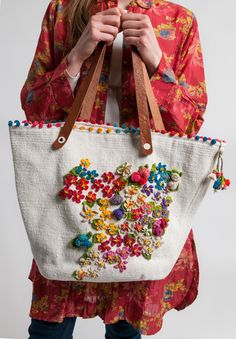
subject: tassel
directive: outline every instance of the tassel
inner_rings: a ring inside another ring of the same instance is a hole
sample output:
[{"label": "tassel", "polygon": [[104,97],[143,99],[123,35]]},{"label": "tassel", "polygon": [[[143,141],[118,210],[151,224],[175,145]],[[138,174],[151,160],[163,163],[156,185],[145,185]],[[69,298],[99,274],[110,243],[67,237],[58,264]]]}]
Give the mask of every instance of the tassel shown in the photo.
[{"label": "tassel", "polygon": [[223,152],[221,148],[222,144],[222,141],[220,141],[220,146],[219,151],[217,157],[217,161],[216,166],[208,176],[210,179],[214,180],[213,188],[216,193],[219,190],[226,190],[230,185],[230,180],[225,178],[223,172],[223,156],[222,158]]}]

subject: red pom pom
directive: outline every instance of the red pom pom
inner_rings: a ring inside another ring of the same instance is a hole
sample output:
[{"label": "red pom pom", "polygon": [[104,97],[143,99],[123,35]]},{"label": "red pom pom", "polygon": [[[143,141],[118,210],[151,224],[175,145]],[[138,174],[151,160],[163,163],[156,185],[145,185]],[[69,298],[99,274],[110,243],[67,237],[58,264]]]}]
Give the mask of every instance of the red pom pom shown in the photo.
[{"label": "red pom pom", "polygon": [[44,124],[43,123],[39,123],[39,128],[43,128]]},{"label": "red pom pom", "polygon": [[138,183],[141,177],[139,173],[137,172],[133,172],[131,175],[131,181]]},{"label": "red pom pom", "polygon": [[165,130],[161,130],[162,135],[163,134],[166,134],[168,132]]},{"label": "red pom pom", "polygon": [[56,123],[55,126],[57,127],[61,127],[61,123]]},{"label": "red pom pom", "polygon": [[147,181],[147,178],[141,177],[138,182],[140,185],[144,185]]},{"label": "red pom pom", "polygon": [[96,124],[96,120],[95,119],[91,119],[91,123],[94,124]]},{"label": "red pom pom", "polygon": [[52,127],[52,123],[48,123],[47,126],[49,128],[51,128]]},{"label": "red pom pom", "polygon": [[90,121],[87,119],[82,120],[87,123]]},{"label": "red pom pom", "polygon": [[101,121],[100,119],[98,122],[99,125],[102,125],[103,123],[102,119]]},{"label": "red pom pom", "polygon": [[32,127],[36,127],[39,123],[38,121],[34,121],[32,125]]},{"label": "red pom pom", "polygon": [[230,186],[230,180],[228,179],[225,180],[225,185],[228,186]]}]

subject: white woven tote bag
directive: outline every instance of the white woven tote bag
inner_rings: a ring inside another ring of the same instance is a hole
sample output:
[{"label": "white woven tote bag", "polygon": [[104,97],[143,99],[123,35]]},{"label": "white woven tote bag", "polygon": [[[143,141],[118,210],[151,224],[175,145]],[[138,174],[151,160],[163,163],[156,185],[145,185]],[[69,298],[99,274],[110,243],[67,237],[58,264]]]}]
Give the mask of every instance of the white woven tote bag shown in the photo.
[{"label": "white woven tote bag", "polygon": [[[87,76],[82,82],[69,114],[64,122],[43,124],[14,121],[9,121],[9,129],[13,159],[17,195],[22,216],[33,255],[41,274],[48,279],[71,281],[79,280],[84,281],[103,282],[150,280],[163,279],[168,275],[175,263],[189,234],[194,215],[211,183],[215,191],[227,188],[231,182],[223,177],[222,158],[225,141],[197,136],[192,137],[174,132],[165,132],[161,116],[151,86],[145,65],[136,51],[132,49],[132,58],[134,70],[139,128],[126,128],[94,124],[84,121],[89,121],[105,53],[106,45],[101,43],[97,46],[94,56],[94,61]],[[156,128],[150,129],[150,111]],[[79,114],[82,121],[76,121]]]}]

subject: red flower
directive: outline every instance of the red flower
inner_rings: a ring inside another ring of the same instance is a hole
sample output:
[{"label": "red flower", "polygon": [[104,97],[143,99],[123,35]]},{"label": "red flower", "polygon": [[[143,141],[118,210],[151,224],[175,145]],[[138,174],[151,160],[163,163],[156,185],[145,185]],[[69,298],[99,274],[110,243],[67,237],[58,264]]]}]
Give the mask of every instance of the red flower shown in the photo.
[{"label": "red flower", "polygon": [[137,219],[141,218],[142,215],[140,209],[138,208],[136,209],[134,209],[131,211],[132,215],[131,213],[132,220],[139,220]]},{"label": "red flower", "polygon": [[80,203],[83,198],[84,200],[84,194],[83,196],[82,191],[74,191],[72,197],[72,201],[77,202],[75,203]]},{"label": "red flower", "polygon": [[88,184],[89,186],[89,181],[83,178],[81,178],[78,182],[79,188],[82,190],[86,190],[89,188]]},{"label": "red flower", "polygon": [[103,173],[102,176],[104,182],[110,183],[115,177],[113,173],[111,172],[105,172],[107,173]]},{"label": "red flower", "polygon": [[100,191],[98,190],[104,187],[104,184],[103,184],[101,179],[95,179],[92,186],[90,187],[93,189],[97,192]]},{"label": "red flower", "polygon": [[133,243],[134,245],[135,239],[135,238],[127,234],[124,236],[124,244],[130,247],[132,247]]},{"label": "red flower", "polygon": [[73,184],[77,187],[78,183],[78,179],[77,176],[76,176],[72,174],[67,174],[65,177],[64,181],[66,186],[69,187]]},{"label": "red flower", "polygon": [[118,190],[119,191],[123,190],[124,186],[125,188],[126,182],[121,178],[117,178],[119,179],[113,180],[114,190]]},{"label": "red flower", "polygon": [[103,195],[103,197],[107,197],[110,198],[114,193],[113,187],[112,189],[111,187],[107,185],[108,186],[106,186],[102,189]]},{"label": "red flower", "polygon": [[123,241],[122,237],[119,235],[115,236],[111,236],[109,240],[111,245],[111,246],[115,246],[116,245],[118,247],[120,247]]},{"label": "red flower", "polygon": [[90,191],[86,197],[86,199],[88,202],[92,202],[96,200],[96,194]]},{"label": "red flower", "polygon": [[107,240],[105,241],[103,241],[98,247],[98,248],[101,252],[105,252],[107,249],[108,251],[112,248],[109,246],[109,241]]}]

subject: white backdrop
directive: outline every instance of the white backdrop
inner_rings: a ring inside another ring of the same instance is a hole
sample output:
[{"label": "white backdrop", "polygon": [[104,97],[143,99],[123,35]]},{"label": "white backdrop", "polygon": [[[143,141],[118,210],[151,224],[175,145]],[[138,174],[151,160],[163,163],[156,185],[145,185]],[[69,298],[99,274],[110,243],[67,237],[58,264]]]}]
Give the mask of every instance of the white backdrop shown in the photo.
[{"label": "white backdrop", "polygon": [[[235,248],[236,224],[234,216],[236,198],[235,177],[236,167],[235,157],[236,145],[235,125],[236,71],[235,63],[236,57],[236,23],[235,19],[236,5],[235,0],[218,1],[214,0],[180,0],[179,3],[192,10],[197,16],[204,57],[207,86],[209,101],[204,123],[200,134],[215,137],[224,138],[228,143],[224,154],[225,174],[232,179],[231,189],[227,192],[219,192],[215,195],[210,191],[199,211],[193,226],[196,241],[200,267],[200,284],[198,298],[193,304],[180,312],[173,310],[165,315],[162,331],[148,338],[173,339],[235,339],[235,325],[236,313],[234,305],[236,301],[235,285],[236,275],[236,259]],[[35,51],[43,15],[50,0],[33,1],[27,0],[3,0],[0,4],[0,72],[1,76],[0,153],[2,160],[0,166],[0,210],[1,214],[0,241],[0,338],[11,338],[24,339],[28,337],[27,329],[31,321],[28,315],[31,299],[31,283],[27,278],[31,264],[32,256],[17,202],[7,122],[11,119],[23,120],[24,116],[20,104],[20,93]],[[101,318],[90,319],[78,318],[74,332],[74,339],[85,338],[104,339],[104,325]]]}]

